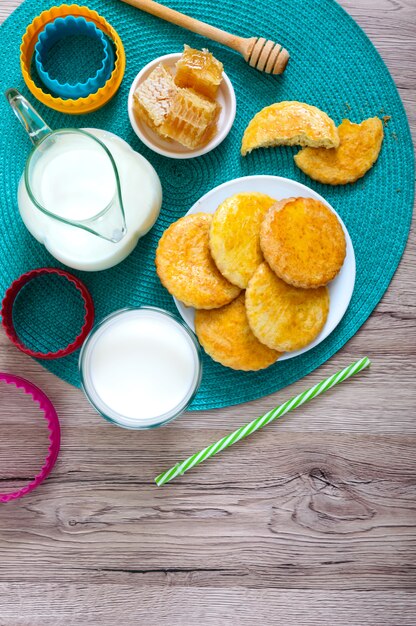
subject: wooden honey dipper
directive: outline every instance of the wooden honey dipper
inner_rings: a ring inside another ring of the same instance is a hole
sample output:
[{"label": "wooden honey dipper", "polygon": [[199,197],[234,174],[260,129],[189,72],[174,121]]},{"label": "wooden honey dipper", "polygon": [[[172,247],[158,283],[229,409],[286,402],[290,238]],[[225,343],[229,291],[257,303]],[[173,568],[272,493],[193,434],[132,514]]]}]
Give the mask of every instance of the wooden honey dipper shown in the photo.
[{"label": "wooden honey dipper", "polygon": [[124,2],[169,22],[218,42],[239,52],[252,67],[269,74],[280,74],[284,72],[289,58],[289,54],[286,49],[273,41],[258,37],[244,38],[236,36],[162,5],[152,0],[122,0]]}]

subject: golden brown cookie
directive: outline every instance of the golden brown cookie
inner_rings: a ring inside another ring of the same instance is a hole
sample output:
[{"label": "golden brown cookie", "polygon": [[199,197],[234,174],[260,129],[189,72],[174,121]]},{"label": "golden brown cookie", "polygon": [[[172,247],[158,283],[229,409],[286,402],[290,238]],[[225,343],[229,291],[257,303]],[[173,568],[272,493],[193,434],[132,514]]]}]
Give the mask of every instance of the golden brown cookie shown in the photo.
[{"label": "golden brown cookie", "polygon": [[343,264],[346,253],[346,245],[345,236],[341,225],[337,217],[328,207],[318,200],[300,197],[287,199],[276,203],[268,212],[261,226],[260,243],[265,258],[274,272],[282,279],[288,283],[297,287],[308,288],[316,288],[327,284],[337,275]]},{"label": "golden brown cookie", "polygon": [[224,278],[217,268],[211,256],[209,248],[209,231],[212,219],[212,215],[204,213],[197,213],[185,216],[172,224],[163,234],[159,242],[156,254],[156,266],[158,275],[162,283],[169,292],[188,306],[206,309],[217,308],[229,303],[238,296],[241,290]]},{"label": "golden brown cookie", "polygon": [[267,211],[276,201],[265,194],[254,192],[244,192],[229,197],[218,207],[213,217],[210,230],[210,250],[216,264],[220,271],[229,281],[243,289],[247,287],[248,282],[258,265],[264,260],[260,247],[260,225]]},{"label": "golden brown cookie", "polygon": [[329,308],[329,293],[326,287],[314,289],[301,289],[289,285],[275,275],[266,262],[258,267],[249,284],[246,293],[246,311],[250,327],[258,340],[272,349],[280,351],[291,351],[302,349],[314,340],[321,331],[327,319]]},{"label": "golden brown cookie", "polygon": [[242,142],[241,153],[244,156],[255,148],[283,145],[297,145],[330,148],[336,148],[339,144],[339,139],[337,129],[331,118],[324,112],[314,106],[295,101],[283,101],[266,107],[256,114],[249,123],[244,133]]},{"label": "golden brown cookie", "polygon": [[221,308],[209,311],[199,310],[195,312],[195,330],[202,347],[211,358],[225,366],[236,370],[253,371],[266,368],[276,362],[281,354],[269,348],[258,341],[251,330],[248,323],[245,306],[245,297],[243,292],[239,297],[229,304]]},{"label": "golden brown cookie", "polygon": [[382,121],[375,117],[366,120],[359,124],[354,124],[345,119],[338,128],[340,143],[337,148],[327,150],[319,148],[306,148],[300,151],[294,158],[296,164],[305,174],[322,183],[333,185],[341,185],[354,182],[363,176],[375,164],[380,152],[384,134]]}]

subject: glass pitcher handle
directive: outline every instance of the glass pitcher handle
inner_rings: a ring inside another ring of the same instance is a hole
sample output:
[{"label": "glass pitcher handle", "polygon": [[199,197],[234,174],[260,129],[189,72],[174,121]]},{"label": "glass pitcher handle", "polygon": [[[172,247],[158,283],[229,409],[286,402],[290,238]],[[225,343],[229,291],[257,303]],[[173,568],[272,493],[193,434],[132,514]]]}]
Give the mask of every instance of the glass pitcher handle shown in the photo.
[{"label": "glass pitcher handle", "polygon": [[43,119],[34,108],[18,90],[14,88],[10,88],[4,93],[9,103],[15,114],[25,129],[34,145],[37,145],[44,137],[52,132],[51,128],[47,125]]}]

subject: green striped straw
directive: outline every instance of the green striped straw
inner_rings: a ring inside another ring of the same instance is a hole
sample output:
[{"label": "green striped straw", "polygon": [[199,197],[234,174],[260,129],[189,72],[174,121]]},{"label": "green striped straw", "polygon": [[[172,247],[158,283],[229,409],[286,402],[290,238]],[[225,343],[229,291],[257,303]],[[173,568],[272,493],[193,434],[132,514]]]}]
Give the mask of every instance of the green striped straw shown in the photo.
[{"label": "green striped straw", "polygon": [[344,369],[329,377],[307,390],[292,398],[278,407],[257,418],[216,442],[210,445],[156,477],[155,482],[159,487],[170,481],[211,457],[246,437],[292,410],[304,404],[366,368],[370,366],[371,362],[368,357],[364,357],[353,363]]}]

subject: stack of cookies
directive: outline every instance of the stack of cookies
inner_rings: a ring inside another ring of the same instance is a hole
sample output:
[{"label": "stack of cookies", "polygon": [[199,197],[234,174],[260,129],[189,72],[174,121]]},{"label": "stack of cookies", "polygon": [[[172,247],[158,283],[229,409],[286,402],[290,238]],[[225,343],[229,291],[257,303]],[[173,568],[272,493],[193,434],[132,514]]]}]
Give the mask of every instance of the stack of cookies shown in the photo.
[{"label": "stack of cookies", "polygon": [[342,227],[336,215],[320,201],[308,198],[291,198],[278,201],[262,193],[247,192],[237,194],[225,200],[213,215],[206,213],[190,214],[173,223],[161,236],[156,255],[157,272],[162,283],[169,292],[186,305],[195,308],[195,331],[204,350],[216,361],[232,369],[249,371],[264,369],[278,360],[282,353],[302,349],[314,340],[324,327],[329,311],[329,294],[327,285],[340,271],[346,255],[346,242]]}]

